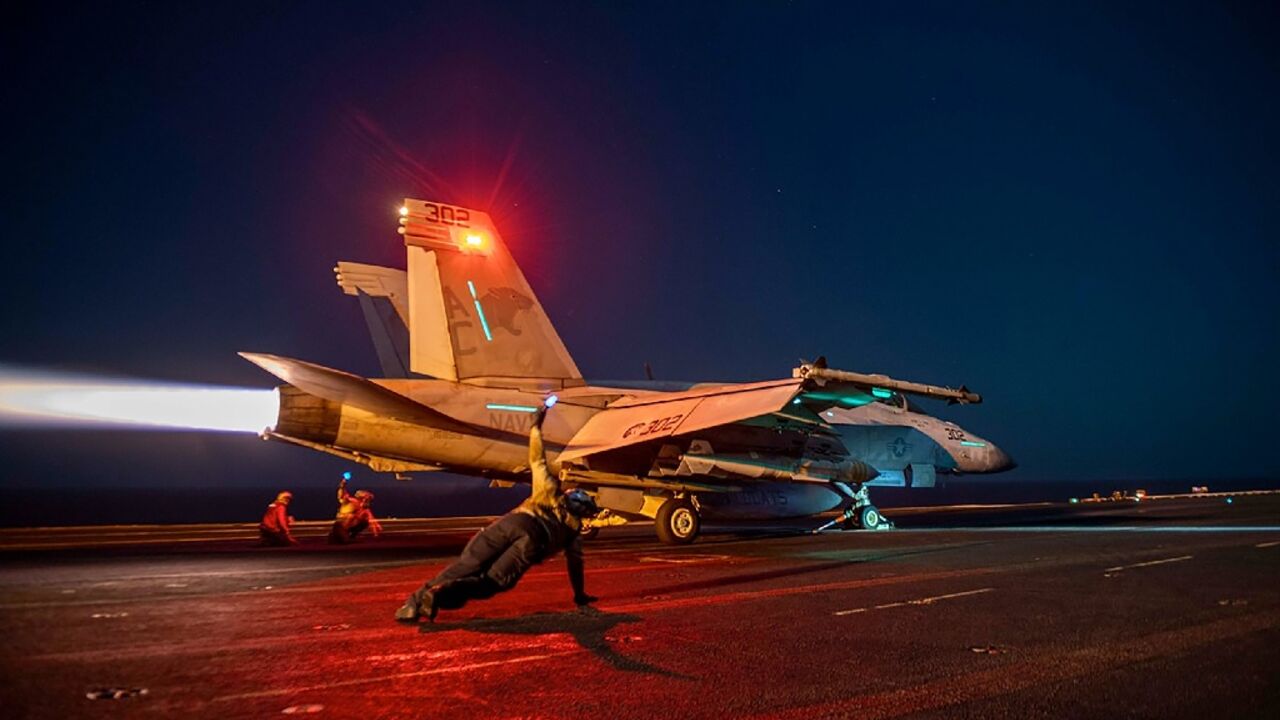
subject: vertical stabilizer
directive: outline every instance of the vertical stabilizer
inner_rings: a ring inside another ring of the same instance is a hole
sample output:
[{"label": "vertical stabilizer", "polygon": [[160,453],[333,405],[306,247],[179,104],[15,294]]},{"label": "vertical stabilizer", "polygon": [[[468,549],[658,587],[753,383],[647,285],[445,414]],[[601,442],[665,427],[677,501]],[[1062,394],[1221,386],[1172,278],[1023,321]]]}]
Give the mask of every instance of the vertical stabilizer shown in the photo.
[{"label": "vertical stabilizer", "polygon": [[357,297],[377,353],[385,378],[409,378],[408,293],[407,273],[403,270],[343,261],[334,268],[338,284],[345,293]]},{"label": "vertical stabilizer", "polygon": [[401,231],[407,247],[410,369],[414,372],[462,382],[496,384],[512,381],[539,381],[548,386],[582,385],[579,371],[486,213],[439,203],[407,199],[401,212]]}]

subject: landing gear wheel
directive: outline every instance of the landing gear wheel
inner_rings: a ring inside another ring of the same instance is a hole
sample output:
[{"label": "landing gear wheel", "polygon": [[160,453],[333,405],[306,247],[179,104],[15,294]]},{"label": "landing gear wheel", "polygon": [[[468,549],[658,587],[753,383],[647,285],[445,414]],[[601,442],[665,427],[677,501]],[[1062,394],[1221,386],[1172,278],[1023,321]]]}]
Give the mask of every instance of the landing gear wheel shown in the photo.
[{"label": "landing gear wheel", "polygon": [[579,531],[579,535],[584,541],[594,539],[599,533],[599,527],[594,525],[584,524]]},{"label": "landing gear wheel", "polygon": [[697,510],[688,499],[669,499],[659,509],[655,518],[655,526],[658,538],[662,543],[677,545],[688,544],[694,541],[700,531],[700,518]]},{"label": "landing gear wheel", "polygon": [[859,523],[863,529],[870,530],[878,530],[888,521],[881,515],[876,507],[871,505],[866,505],[860,511],[858,517]]}]

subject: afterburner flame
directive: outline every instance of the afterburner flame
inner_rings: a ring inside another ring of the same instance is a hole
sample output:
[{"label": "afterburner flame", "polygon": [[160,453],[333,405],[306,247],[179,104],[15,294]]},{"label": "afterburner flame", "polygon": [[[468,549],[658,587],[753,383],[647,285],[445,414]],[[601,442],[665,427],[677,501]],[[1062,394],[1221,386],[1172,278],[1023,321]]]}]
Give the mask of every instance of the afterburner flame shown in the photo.
[{"label": "afterburner flame", "polygon": [[0,368],[0,425],[38,427],[87,427],[137,429],[181,429],[260,433],[276,424],[279,397],[274,389],[255,389],[171,384],[165,383],[70,376]]}]

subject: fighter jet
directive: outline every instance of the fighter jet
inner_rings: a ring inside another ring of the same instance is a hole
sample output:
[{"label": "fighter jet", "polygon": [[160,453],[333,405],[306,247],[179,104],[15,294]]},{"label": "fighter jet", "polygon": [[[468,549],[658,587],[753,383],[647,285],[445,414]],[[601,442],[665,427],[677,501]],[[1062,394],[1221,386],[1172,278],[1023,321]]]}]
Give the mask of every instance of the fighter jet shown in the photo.
[{"label": "fighter jet", "polygon": [[482,477],[502,485],[528,480],[527,430],[538,407],[554,404],[544,425],[549,464],[566,485],[588,490],[605,510],[587,528],[652,518],[661,541],[681,545],[697,538],[703,517],[750,518],[802,517],[844,507],[845,517],[870,529],[885,525],[866,488],[874,482],[913,487],[934,486],[937,472],[997,472],[1013,464],[993,443],[909,407],[905,394],[967,404],[982,402],[978,393],[832,369],[823,360],[798,365],[787,377],[751,383],[589,383],[583,378],[487,213],[437,202],[406,199],[400,211],[400,231],[407,249],[407,271],[343,261],[335,268],[339,287],[359,300],[386,378],[370,379],[300,360],[259,353],[240,353],[286,383],[278,388],[279,416],[262,437],[333,454],[386,473],[444,471]]}]

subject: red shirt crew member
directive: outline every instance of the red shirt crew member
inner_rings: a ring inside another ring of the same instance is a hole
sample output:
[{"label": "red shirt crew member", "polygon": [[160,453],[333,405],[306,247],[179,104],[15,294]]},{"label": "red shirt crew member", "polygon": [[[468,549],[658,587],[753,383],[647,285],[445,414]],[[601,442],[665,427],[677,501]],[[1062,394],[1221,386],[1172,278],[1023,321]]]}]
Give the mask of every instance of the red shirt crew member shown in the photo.
[{"label": "red shirt crew member", "polygon": [[291,528],[294,518],[287,514],[287,508],[293,497],[291,492],[283,491],[278,494],[276,500],[269,504],[260,522],[259,528],[261,539],[261,544],[267,546],[280,546],[295,545],[299,542],[291,535]]}]

